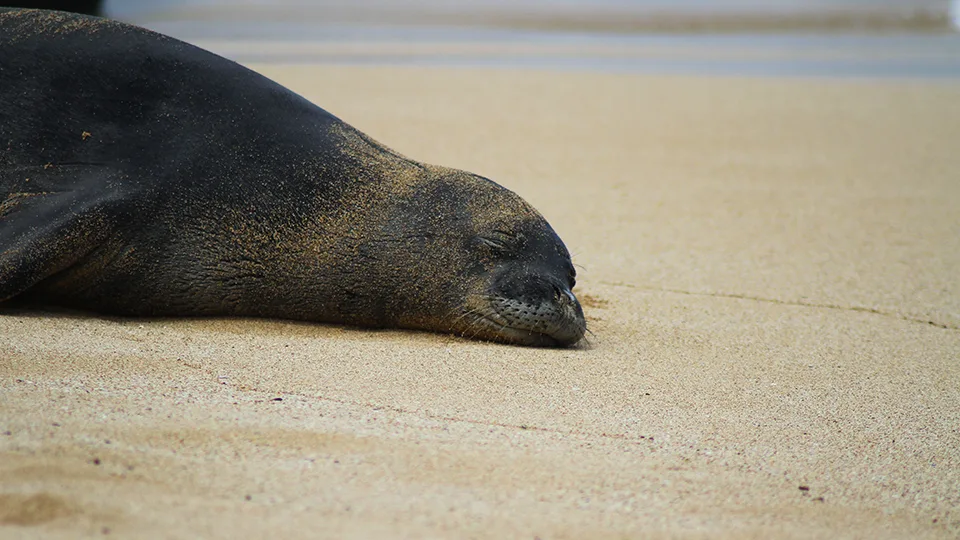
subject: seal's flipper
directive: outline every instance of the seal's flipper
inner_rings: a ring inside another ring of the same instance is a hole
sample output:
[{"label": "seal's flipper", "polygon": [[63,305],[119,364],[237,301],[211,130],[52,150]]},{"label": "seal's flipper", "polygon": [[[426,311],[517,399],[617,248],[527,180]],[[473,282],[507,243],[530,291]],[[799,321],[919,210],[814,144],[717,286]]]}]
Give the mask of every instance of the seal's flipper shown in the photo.
[{"label": "seal's flipper", "polygon": [[109,201],[100,194],[86,189],[58,192],[34,192],[22,191],[0,194],[0,303],[24,292],[34,285],[77,262],[103,241],[109,234],[112,228],[109,212]]}]

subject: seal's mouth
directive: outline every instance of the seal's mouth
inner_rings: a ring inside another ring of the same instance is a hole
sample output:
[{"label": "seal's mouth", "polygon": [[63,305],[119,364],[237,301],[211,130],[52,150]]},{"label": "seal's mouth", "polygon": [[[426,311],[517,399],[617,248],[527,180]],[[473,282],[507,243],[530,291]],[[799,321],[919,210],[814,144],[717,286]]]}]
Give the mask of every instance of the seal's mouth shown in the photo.
[{"label": "seal's mouth", "polygon": [[548,301],[538,302],[495,295],[485,297],[481,307],[472,311],[465,329],[461,332],[463,336],[519,345],[546,347],[566,347],[574,345],[582,339],[586,330],[586,325],[581,308],[574,295],[568,290],[561,291]]},{"label": "seal's mouth", "polygon": [[[572,345],[572,343],[564,343],[548,334],[529,329],[510,326],[502,318],[491,316],[483,316],[478,322],[489,332],[485,332],[487,339],[512,344],[540,347],[554,347],[558,348],[563,346]],[[491,336],[489,333],[491,331],[495,334]]]}]

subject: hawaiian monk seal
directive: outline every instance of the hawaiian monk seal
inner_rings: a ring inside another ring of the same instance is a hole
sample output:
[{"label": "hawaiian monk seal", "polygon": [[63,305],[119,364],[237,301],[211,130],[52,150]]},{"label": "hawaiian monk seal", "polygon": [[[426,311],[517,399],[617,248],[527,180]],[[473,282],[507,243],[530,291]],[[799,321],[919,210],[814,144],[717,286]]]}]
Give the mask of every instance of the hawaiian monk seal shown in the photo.
[{"label": "hawaiian monk seal", "polygon": [[543,217],[519,196],[489,180],[467,172],[423,164],[393,152],[302,97],[233,62],[177,40],[127,24],[86,16],[35,10],[3,10],[0,19],[0,301],[17,299],[129,316],[248,316],[427,330],[524,345],[569,345],[580,341],[586,328],[582,310],[572,291],[576,276],[568,251]]}]

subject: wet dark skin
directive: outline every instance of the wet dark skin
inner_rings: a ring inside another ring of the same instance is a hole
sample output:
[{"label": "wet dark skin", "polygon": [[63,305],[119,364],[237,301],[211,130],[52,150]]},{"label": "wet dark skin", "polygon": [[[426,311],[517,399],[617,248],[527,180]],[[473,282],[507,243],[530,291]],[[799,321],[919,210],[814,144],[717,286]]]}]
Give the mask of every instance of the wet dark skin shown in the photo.
[{"label": "wet dark skin", "polygon": [[573,292],[575,273],[568,251],[545,219],[519,196],[489,180],[463,171],[419,163],[397,154],[289,90],[233,62],[168,37],[117,22],[67,13],[0,9],[0,253],[0,302],[43,303],[123,316],[248,316],[434,331],[521,345],[569,346],[581,341],[587,325]]}]

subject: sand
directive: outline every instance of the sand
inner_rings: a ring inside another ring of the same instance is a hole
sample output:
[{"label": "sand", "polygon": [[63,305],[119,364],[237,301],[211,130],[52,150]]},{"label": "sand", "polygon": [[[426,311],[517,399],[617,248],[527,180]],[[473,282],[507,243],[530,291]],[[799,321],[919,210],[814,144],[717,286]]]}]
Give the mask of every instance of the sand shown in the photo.
[{"label": "sand", "polygon": [[273,321],[213,320],[122,320],[7,310],[0,317],[0,538],[69,538],[110,535],[149,538],[955,538],[960,532],[960,136],[960,84],[883,81],[690,78],[459,69],[328,67],[254,66],[394,148],[417,159],[482,173],[519,192],[546,215],[582,266],[577,289],[593,331],[590,347],[571,350],[524,349],[420,333],[364,330]]}]

